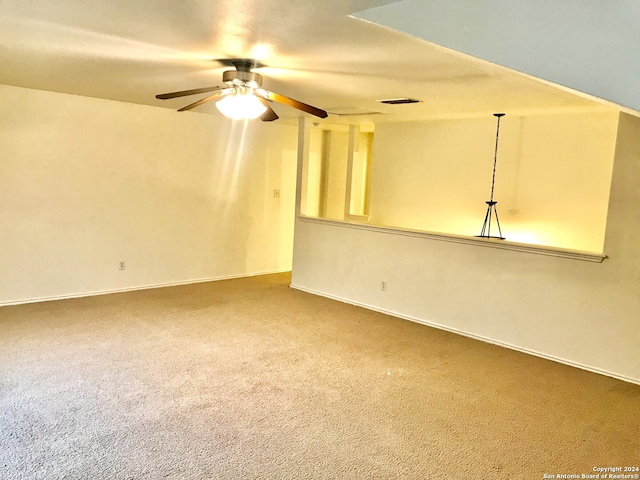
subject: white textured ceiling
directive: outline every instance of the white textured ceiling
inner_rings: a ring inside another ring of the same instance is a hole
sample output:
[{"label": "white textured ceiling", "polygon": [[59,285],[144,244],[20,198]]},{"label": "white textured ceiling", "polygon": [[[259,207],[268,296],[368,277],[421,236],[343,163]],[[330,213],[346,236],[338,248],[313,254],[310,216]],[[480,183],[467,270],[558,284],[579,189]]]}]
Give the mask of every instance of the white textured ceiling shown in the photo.
[{"label": "white textured ceiling", "polygon": [[[263,87],[333,112],[379,111],[376,120],[479,115],[500,111],[517,113],[589,108],[599,105],[588,99],[503,68],[349,16],[354,12],[393,2],[389,0],[85,0],[0,0],[0,83],[11,85],[177,109],[200,98],[187,97],[164,101],[155,99],[155,94],[221,84],[222,71],[229,68],[214,60],[226,58],[255,58],[267,66],[258,71],[265,77]],[[393,106],[378,104],[377,99],[406,96],[422,100],[420,104]],[[299,112],[289,107],[274,104],[274,109],[283,119],[299,117]],[[218,113],[209,103],[193,111]],[[331,115],[329,120],[345,121],[357,118]]]}]

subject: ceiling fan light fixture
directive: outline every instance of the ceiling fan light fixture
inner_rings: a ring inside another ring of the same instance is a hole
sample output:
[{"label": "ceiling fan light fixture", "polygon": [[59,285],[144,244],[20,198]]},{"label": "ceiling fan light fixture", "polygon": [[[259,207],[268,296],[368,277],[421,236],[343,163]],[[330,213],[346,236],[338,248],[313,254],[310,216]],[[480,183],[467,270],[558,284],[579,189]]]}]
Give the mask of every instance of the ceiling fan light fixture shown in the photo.
[{"label": "ceiling fan light fixture", "polygon": [[235,120],[250,119],[254,119],[262,115],[268,109],[252,92],[235,92],[234,94],[226,96],[216,103],[218,110],[225,116]]},{"label": "ceiling fan light fixture", "polygon": [[157,99],[164,100],[205,93],[211,93],[208,96],[179,109],[178,112],[190,110],[215,99],[224,98],[216,103],[218,110],[226,116],[233,119],[253,119],[260,117],[263,122],[271,122],[279,118],[275,111],[268,105],[267,101],[280,103],[320,118],[326,118],[329,114],[324,110],[283,95],[260,88],[263,76],[250,70],[264,66],[254,60],[230,59],[221,61],[225,65],[233,65],[236,69],[223,72],[223,81],[226,85],[225,87],[217,86],[192,89],[156,95]]}]

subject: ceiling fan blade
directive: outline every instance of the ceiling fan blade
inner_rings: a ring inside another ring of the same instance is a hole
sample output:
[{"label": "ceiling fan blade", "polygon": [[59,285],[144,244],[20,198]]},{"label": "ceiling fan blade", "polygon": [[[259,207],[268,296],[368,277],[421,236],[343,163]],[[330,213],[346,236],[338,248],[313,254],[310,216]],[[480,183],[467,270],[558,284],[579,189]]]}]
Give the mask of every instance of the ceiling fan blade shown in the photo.
[{"label": "ceiling fan blade", "polygon": [[235,88],[225,88],[227,89],[222,89],[209,96],[206,97],[193,103],[179,109],[178,112],[185,111],[192,109],[212,100],[221,96],[223,96],[233,92]]},{"label": "ceiling fan blade", "polygon": [[267,109],[260,117],[261,121],[268,122],[273,121],[278,119],[279,117],[264,98],[256,96],[260,101]]},{"label": "ceiling fan blade", "polygon": [[214,91],[225,87],[216,86],[214,87],[208,87],[196,89],[174,92],[163,94],[156,95],[156,99],[170,99],[179,97],[192,95]]},{"label": "ceiling fan blade", "polygon": [[266,99],[287,105],[305,112],[325,119],[328,115],[326,111],[320,109],[296,100],[261,88],[255,90],[256,93]]}]

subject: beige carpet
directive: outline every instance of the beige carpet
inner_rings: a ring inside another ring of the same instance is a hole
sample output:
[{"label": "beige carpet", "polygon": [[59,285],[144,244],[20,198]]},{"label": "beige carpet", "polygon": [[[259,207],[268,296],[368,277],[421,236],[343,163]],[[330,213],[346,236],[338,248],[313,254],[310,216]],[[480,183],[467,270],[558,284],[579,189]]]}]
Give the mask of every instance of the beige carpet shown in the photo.
[{"label": "beige carpet", "polygon": [[593,474],[593,467],[631,466],[640,464],[640,386],[626,383],[290,289],[288,274],[251,278],[44,303],[0,308],[0,479],[12,479],[542,479],[545,474]]}]

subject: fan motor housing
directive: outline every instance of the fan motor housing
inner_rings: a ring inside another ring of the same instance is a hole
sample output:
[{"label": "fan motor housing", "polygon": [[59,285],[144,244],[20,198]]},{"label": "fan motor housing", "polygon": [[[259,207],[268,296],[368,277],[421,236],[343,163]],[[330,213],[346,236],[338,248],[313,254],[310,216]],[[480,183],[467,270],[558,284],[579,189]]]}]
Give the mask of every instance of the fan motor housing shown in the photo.
[{"label": "fan motor housing", "polygon": [[233,85],[244,86],[254,88],[261,86],[262,82],[262,75],[255,72],[247,71],[232,70],[228,70],[223,72],[223,82],[229,85]]}]

